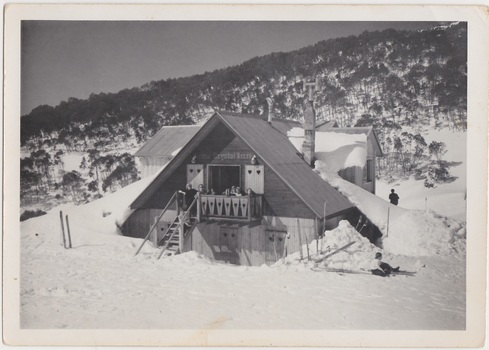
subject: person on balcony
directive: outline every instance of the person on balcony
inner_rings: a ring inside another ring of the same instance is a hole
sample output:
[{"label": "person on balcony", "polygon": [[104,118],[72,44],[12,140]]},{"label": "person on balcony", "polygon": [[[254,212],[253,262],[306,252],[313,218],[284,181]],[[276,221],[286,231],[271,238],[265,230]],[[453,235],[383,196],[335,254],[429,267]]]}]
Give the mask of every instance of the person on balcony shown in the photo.
[{"label": "person on balcony", "polygon": [[[197,190],[196,190],[192,188],[192,184],[188,183],[185,190],[179,190],[179,194],[180,193],[184,195],[184,210],[187,211],[190,207],[193,201],[197,195]],[[196,211],[196,207],[194,206],[191,211],[191,216],[192,214],[193,216]]]},{"label": "person on balcony", "polygon": [[198,188],[198,192],[202,195],[203,194],[209,194],[204,188],[203,184],[199,184]]},{"label": "person on balcony", "polygon": [[240,188],[241,187],[236,187],[236,189],[234,193],[235,196],[243,196],[243,194]]}]

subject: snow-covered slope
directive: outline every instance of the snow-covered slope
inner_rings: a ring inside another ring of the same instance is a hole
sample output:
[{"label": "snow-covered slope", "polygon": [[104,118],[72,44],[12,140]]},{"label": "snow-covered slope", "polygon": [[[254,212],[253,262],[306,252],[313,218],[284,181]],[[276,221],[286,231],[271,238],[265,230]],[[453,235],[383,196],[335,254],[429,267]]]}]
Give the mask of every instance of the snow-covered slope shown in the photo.
[{"label": "snow-covered slope", "polygon": [[391,189],[394,188],[400,197],[399,205],[404,208],[424,210],[428,208],[433,210],[442,215],[464,221],[466,220],[466,205],[467,177],[466,165],[467,155],[467,140],[466,133],[460,132],[454,132],[447,130],[439,131],[431,130],[425,137],[427,144],[434,140],[446,143],[447,151],[443,158],[453,165],[450,169],[450,173],[456,178],[453,182],[440,185],[434,188],[428,188],[424,187],[423,181],[411,179],[404,181],[396,181],[390,184],[382,181],[377,181],[376,193],[379,197],[387,199]]}]

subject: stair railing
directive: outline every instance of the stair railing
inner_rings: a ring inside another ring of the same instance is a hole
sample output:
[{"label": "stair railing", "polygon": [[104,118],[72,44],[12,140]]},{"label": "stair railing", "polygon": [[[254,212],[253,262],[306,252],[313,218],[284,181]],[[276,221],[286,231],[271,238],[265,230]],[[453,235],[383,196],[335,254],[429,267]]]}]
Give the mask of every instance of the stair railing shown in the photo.
[{"label": "stair railing", "polygon": [[[170,236],[167,240],[165,244],[161,249],[159,254],[158,255],[157,259],[159,260],[168,247],[171,241],[178,230],[174,229]],[[165,235],[169,232],[170,227],[166,230]],[[179,221],[178,220],[178,218],[173,221],[175,222]]]},{"label": "stair railing", "polygon": [[139,253],[144,245],[148,240],[151,234],[156,227],[159,222],[172,203],[178,198],[177,196],[177,192],[175,192],[155,222],[150,229],[146,236],[144,240],[138,249],[135,254],[135,256]]},{"label": "stair railing", "polygon": [[[184,225],[187,218],[190,222],[190,214],[192,209],[200,200],[200,193],[197,193],[197,195],[194,199],[191,204],[184,213],[182,213],[180,224],[179,246],[180,253],[181,252],[183,251],[184,238]],[[200,205],[197,205],[197,221],[200,222]]]}]

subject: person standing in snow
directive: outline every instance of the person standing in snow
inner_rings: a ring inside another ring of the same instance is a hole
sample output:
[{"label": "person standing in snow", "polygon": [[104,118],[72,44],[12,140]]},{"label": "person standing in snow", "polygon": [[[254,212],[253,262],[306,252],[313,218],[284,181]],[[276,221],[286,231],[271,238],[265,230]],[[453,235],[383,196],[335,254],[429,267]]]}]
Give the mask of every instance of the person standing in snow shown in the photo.
[{"label": "person standing in snow", "polygon": [[394,189],[391,189],[391,194],[389,195],[389,199],[391,204],[398,205],[399,198],[398,194],[396,194]]},{"label": "person standing in snow", "polygon": [[377,252],[374,259],[371,264],[371,271],[373,275],[381,276],[384,277],[388,276],[393,272],[398,272],[400,267],[392,268],[388,263],[382,262],[382,254],[379,252]]}]

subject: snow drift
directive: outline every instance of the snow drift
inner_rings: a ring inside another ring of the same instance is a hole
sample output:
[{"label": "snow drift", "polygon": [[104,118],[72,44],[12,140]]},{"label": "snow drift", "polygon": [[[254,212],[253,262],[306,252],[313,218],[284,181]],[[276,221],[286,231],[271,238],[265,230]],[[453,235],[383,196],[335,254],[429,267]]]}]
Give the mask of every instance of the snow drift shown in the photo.
[{"label": "snow drift", "polygon": [[[465,223],[439,215],[432,211],[410,210],[393,205],[381,198],[343,179],[338,175],[338,171],[353,166],[364,167],[366,159],[366,145],[367,139],[365,134],[356,135],[321,132],[316,132],[316,157],[315,170],[324,180],[328,182],[351,201],[369,220],[379,228],[383,235],[381,245],[388,253],[412,256],[447,255],[459,252],[465,252]],[[303,128],[293,128],[288,135],[290,141],[300,150],[304,135]],[[343,233],[347,236],[348,229]]]}]

